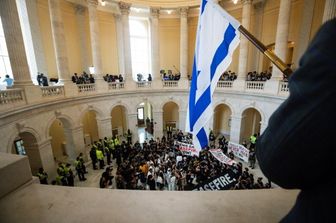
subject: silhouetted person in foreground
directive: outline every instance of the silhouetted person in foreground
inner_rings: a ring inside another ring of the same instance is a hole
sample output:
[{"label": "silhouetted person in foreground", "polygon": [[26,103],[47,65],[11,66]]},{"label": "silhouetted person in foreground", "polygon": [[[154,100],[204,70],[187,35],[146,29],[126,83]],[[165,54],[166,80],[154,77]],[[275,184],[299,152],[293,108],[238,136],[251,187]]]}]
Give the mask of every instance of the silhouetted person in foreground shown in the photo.
[{"label": "silhouetted person in foreground", "polygon": [[301,189],[294,206],[287,216],[283,218],[281,222],[336,222],[336,216],[334,211],[336,196],[336,148],[334,140],[336,133],[336,120],[335,116],[336,106],[336,46],[335,42],[336,36],[336,19],[333,19],[322,26],[301,59],[299,68],[289,79],[290,96],[274,113],[271,117],[267,128],[257,142],[257,156],[261,168],[266,177],[282,187],[290,189],[294,188]]}]

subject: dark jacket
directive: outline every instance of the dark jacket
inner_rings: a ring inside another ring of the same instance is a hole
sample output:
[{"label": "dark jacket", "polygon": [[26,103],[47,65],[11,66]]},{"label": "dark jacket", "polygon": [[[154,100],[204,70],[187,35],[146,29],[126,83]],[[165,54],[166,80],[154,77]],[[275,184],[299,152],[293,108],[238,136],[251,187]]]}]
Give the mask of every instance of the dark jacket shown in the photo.
[{"label": "dark jacket", "polygon": [[274,113],[271,117],[267,128],[257,142],[257,156],[263,173],[272,181],[284,188],[296,188],[301,190],[295,205],[290,212],[281,222],[336,222],[336,216],[334,210],[336,198],[336,147],[334,142],[336,134],[336,19],[323,25],[313,40],[300,62],[300,67],[289,80],[290,96]]}]

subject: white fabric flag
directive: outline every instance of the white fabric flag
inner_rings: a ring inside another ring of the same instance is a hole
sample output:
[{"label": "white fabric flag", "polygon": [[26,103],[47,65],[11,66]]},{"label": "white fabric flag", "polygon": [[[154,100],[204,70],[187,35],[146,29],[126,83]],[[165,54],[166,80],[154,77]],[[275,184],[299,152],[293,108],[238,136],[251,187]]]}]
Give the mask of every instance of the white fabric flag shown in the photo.
[{"label": "white fabric flag", "polygon": [[240,25],[238,21],[231,16],[212,0],[202,0],[198,25],[197,35],[191,86],[190,91],[186,125],[186,131],[193,134],[193,143],[195,148],[202,149],[208,145],[209,125],[209,121],[212,117],[213,111],[212,97],[218,81],[221,75],[228,67],[232,60],[232,55],[239,43],[239,31],[237,30]]}]

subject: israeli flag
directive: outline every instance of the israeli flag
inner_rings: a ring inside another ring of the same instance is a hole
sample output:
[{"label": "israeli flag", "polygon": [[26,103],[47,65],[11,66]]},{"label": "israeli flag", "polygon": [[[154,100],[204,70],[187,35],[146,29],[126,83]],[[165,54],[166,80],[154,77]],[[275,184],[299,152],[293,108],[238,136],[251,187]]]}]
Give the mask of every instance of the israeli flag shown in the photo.
[{"label": "israeli flag", "polygon": [[221,75],[228,67],[232,60],[232,55],[239,43],[239,34],[238,27],[240,26],[239,22],[230,15],[216,3],[211,0],[202,0],[200,11],[196,41],[192,79],[190,90],[188,112],[187,110],[186,131],[193,134],[193,143],[196,149],[202,149],[208,145],[209,131],[210,127],[209,122],[213,115],[213,111],[212,96],[215,90],[218,81]]}]

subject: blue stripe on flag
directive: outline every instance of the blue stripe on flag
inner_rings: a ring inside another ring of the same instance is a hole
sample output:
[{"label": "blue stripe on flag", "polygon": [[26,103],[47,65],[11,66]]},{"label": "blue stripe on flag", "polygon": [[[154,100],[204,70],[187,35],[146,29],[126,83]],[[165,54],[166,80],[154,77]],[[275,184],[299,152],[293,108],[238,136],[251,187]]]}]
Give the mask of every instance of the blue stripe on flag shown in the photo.
[{"label": "blue stripe on flag", "polygon": [[201,128],[201,130],[197,133],[196,137],[197,137],[201,147],[202,148],[206,147],[208,144],[208,138],[206,133],[204,129],[205,128]]},{"label": "blue stripe on flag", "polygon": [[224,34],[224,38],[222,42],[219,46],[215,53],[214,57],[211,64],[211,82],[215,74],[215,72],[218,66],[224,59],[228,54],[229,50],[229,46],[235,37],[236,35],[234,27],[230,24],[229,25],[227,29]]},{"label": "blue stripe on flag", "polygon": [[201,13],[202,14],[204,10],[207,3],[207,0],[202,0]]}]

